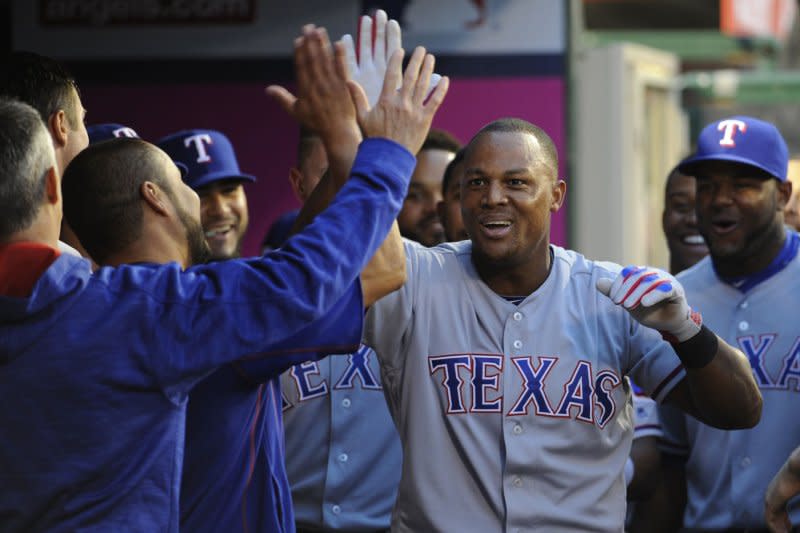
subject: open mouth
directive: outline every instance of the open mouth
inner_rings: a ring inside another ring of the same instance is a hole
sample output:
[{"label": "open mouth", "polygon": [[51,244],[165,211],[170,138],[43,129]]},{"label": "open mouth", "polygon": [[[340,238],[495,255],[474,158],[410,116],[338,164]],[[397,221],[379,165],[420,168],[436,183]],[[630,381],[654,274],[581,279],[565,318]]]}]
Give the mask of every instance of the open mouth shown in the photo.
[{"label": "open mouth", "polygon": [[686,245],[691,246],[705,246],[705,242],[702,236],[698,234],[689,234],[691,235],[686,235],[682,237],[681,242]]},{"label": "open mouth", "polygon": [[720,234],[725,234],[729,233],[733,231],[738,227],[738,223],[734,220],[730,219],[716,219],[718,220],[713,220],[711,226],[715,233]]},{"label": "open mouth", "polygon": [[222,239],[226,237],[233,229],[233,225],[227,225],[221,226],[214,227],[207,229],[204,233],[206,239]]},{"label": "open mouth", "polygon": [[487,220],[481,221],[482,232],[489,238],[501,238],[508,234],[512,226],[512,221],[505,219],[499,219],[495,220]]}]

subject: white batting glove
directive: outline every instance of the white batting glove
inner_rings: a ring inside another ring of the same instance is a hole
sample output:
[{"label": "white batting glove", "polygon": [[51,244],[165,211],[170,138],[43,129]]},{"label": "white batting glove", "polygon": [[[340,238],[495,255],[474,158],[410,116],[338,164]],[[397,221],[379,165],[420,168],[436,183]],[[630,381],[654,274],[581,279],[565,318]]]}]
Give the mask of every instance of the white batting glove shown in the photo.
[{"label": "white batting glove", "polygon": [[[375,38],[373,46],[372,32],[373,18],[364,15],[359,19],[358,39],[359,55],[356,55],[352,36],[346,33],[341,39],[345,49],[348,68],[351,78],[363,88],[371,108],[376,104],[381,93],[389,59],[394,52],[402,47],[402,37],[399,23],[395,20],[389,20],[385,11],[377,10],[375,16]],[[428,94],[436,87],[441,79],[440,75],[434,73],[431,77]],[[398,80],[398,89],[402,80]]]},{"label": "white batting glove", "polygon": [[684,289],[674,277],[662,270],[646,267],[628,266],[622,270],[615,280],[605,278],[597,280],[597,289],[611,299],[615,304],[623,306],[636,320],[645,326],[658,330],[671,342],[683,342],[695,336],[701,330],[702,320],[699,313],[693,312],[686,300]]}]

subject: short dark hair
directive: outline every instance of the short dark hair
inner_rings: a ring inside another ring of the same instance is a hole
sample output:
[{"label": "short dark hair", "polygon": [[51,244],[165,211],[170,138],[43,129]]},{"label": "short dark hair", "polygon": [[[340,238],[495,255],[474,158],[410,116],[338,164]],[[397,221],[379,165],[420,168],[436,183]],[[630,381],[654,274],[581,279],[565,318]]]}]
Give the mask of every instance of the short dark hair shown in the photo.
[{"label": "short dark hair", "polygon": [[441,150],[454,153],[458,152],[461,148],[461,143],[451,134],[443,130],[437,129],[430,129],[428,134],[419,151],[420,152],[428,150]]},{"label": "short dark hair", "polygon": [[13,234],[30,226],[33,222],[42,204],[46,181],[46,173],[55,166],[55,156],[51,139],[37,111],[27,103],[6,99],[0,99],[0,213],[0,241],[6,242]]},{"label": "short dark hair", "polygon": [[301,126],[297,150],[297,166],[299,167],[310,157],[314,144],[321,141],[321,138],[313,131],[305,127]]},{"label": "short dark hair", "polygon": [[144,210],[140,190],[142,183],[150,181],[164,188],[168,195],[172,193],[164,179],[158,148],[138,138],[117,138],[91,145],[76,156],[67,167],[62,182],[63,201],[65,217],[88,253],[100,265],[112,255],[126,248],[141,236]]},{"label": "short dark hair", "polygon": [[38,111],[42,119],[46,124],[52,114],[63,109],[72,128],[77,128],[82,118],[80,110],[76,109],[72,97],[73,90],[80,94],[75,80],[60,63],[48,57],[25,51],[16,51],[8,54],[0,66],[0,96],[17,99],[30,105]]},{"label": "short dark hair", "polygon": [[446,196],[449,184],[451,180],[456,167],[464,161],[465,148],[460,148],[456,153],[454,157],[448,164],[445,170],[443,175],[442,186],[442,193],[443,197]]},{"label": "short dark hair", "polygon": [[469,151],[481,136],[488,133],[526,133],[531,135],[535,138],[542,149],[547,163],[553,168],[556,178],[558,174],[558,152],[550,136],[543,130],[537,126],[523,119],[506,117],[496,120],[481,128],[470,141],[464,151]]}]

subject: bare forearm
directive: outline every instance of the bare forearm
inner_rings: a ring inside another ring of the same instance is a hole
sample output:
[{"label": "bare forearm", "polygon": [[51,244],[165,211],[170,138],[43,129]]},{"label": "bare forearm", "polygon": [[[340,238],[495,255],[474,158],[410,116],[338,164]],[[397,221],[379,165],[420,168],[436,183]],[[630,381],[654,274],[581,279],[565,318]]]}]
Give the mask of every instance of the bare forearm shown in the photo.
[{"label": "bare forearm", "polygon": [[402,287],[406,280],[406,259],[404,247],[397,222],[395,222],[386,239],[362,272],[361,277],[362,289],[365,309],[384,296]]},{"label": "bare forearm", "polygon": [[740,429],[754,427],[760,419],[762,406],[762,398],[748,361],[742,353],[718,338],[718,350],[709,363],[700,368],[687,368],[686,377],[671,393],[667,400],[678,404],[683,409],[708,425],[723,429]]},{"label": "bare forearm", "polygon": [[330,202],[348,179],[351,171],[352,165],[362,138],[357,125],[354,123],[333,138],[322,138],[328,157],[328,170],[302,208],[291,230],[291,234],[298,232],[313,221],[314,217],[326,208]]}]

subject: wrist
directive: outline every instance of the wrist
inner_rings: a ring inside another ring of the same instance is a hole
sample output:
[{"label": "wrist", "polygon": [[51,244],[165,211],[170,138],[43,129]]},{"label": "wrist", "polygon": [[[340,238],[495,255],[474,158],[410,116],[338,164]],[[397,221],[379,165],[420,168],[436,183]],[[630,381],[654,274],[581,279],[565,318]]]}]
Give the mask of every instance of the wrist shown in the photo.
[{"label": "wrist", "polygon": [[711,330],[704,326],[700,326],[698,332],[689,339],[682,342],[672,343],[673,348],[683,364],[688,369],[699,369],[705,367],[713,360],[717,353],[719,344],[718,338]]},{"label": "wrist", "polygon": [[324,132],[319,132],[320,137],[324,145],[329,158],[340,156],[343,154],[351,153],[356,150],[362,139],[362,135],[357,123],[354,121],[347,122]]}]

